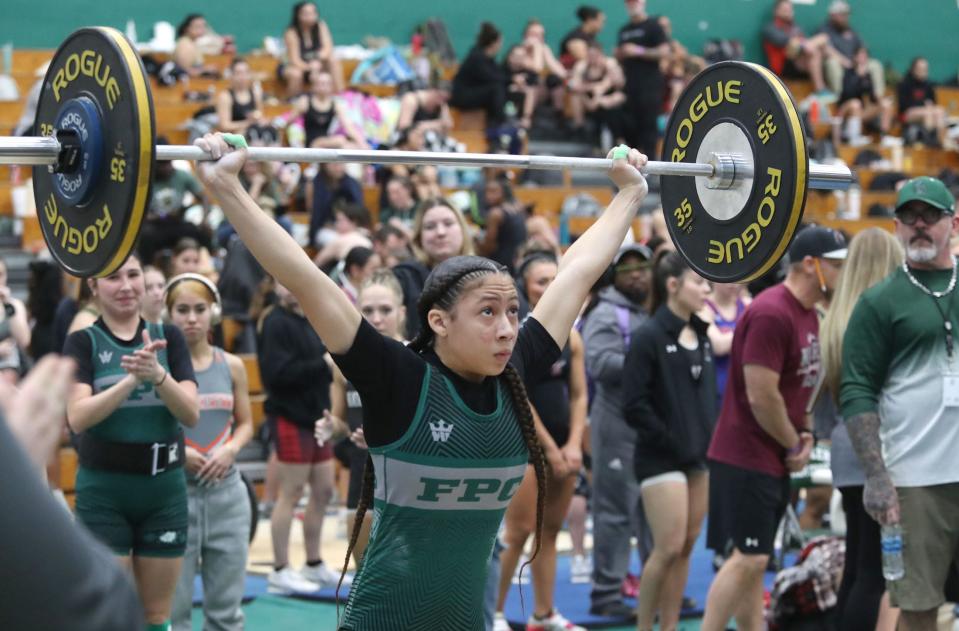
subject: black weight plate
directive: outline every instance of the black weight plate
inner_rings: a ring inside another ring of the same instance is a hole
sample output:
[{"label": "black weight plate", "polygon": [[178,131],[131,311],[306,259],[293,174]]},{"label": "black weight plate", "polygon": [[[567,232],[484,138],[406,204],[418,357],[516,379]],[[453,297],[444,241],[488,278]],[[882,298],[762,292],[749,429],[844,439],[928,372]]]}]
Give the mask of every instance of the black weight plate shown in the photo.
[{"label": "black weight plate", "polygon": [[663,160],[695,163],[704,137],[716,125],[730,122],[739,128],[751,147],[755,174],[743,210],[731,217],[733,209],[713,209],[715,216],[707,211],[697,192],[695,177],[661,176],[661,195],[667,226],[678,251],[701,276],[717,282],[747,282],[764,274],[776,264],[785,252],[801,219],[806,197],[808,173],[808,156],[803,129],[791,95],[779,79],[765,67],[743,62],[722,62],[709,67],[694,78],[681,95],[668,124],[663,149]]},{"label": "black weight plate", "polygon": [[101,166],[81,174],[92,179],[86,197],[70,202],[61,191],[73,189],[73,185],[65,186],[64,176],[50,173],[45,165],[33,168],[34,192],[42,232],[51,254],[66,271],[80,277],[101,276],[111,273],[125,261],[135,242],[149,200],[155,152],[155,127],[153,106],[147,77],[138,55],[128,40],[116,29],[99,27],[80,29],[69,36],[58,49],[48,69],[38,103],[34,130],[37,135],[54,135],[58,114],[76,99],[84,102],[83,112],[98,112],[100,134]]}]

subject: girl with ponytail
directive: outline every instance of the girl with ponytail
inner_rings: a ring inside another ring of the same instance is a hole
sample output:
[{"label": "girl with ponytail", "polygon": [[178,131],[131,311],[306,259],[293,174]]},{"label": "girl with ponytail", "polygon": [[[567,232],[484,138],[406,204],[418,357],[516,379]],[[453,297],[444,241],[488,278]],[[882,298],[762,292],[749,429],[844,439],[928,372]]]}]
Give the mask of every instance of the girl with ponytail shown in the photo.
[{"label": "girl with ponytail", "polygon": [[369,543],[338,627],[341,631],[427,629],[481,630],[486,567],[505,508],[521,483],[528,463],[534,467],[538,484],[534,557],[543,520],[545,466],[524,387],[546,375],[557,358],[590,287],[610,263],[648,189],[640,171],[647,158],[635,150],[617,149],[609,175],[620,191],[607,210],[568,251],[555,278],[521,329],[518,320],[519,304],[515,284],[502,266],[487,259],[469,256],[449,258],[432,269],[416,307],[421,330],[408,346],[379,334],[360,314],[337,286],[316,267],[290,237],[256,206],[235,178],[246,158],[246,150],[230,148],[223,135],[208,135],[196,142],[217,161],[198,163],[202,179],[220,201],[233,227],[266,270],[291,290],[340,369],[361,396],[364,413],[364,433],[370,454],[359,509],[373,507],[373,522]]}]

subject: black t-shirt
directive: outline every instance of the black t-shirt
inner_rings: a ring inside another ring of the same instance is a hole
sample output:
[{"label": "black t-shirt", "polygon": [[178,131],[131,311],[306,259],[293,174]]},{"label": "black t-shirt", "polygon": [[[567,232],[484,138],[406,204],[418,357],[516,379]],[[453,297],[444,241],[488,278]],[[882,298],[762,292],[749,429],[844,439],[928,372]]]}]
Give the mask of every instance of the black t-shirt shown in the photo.
[{"label": "black t-shirt", "polygon": [[[356,388],[362,400],[364,415],[364,432],[367,443],[373,447],[385,446],[401,438],[412,423],[419,401],[428,362],[450,380],[463,402],[477,414],[490,414],[496,407],[496,377],[489,377],[478,383],[467,381],[446,367],[432,350],[419,355],[400,342],[381,335],[365,319],[360,325],[351,348],[343,355],[333,355],[334,360],[345,376]],[[548,332],[533,318],[529,318],[520,329],[510,362],[529,387],[549,373],[550,367],[561,352]]]},{"label": "black t-shirt", "polygon": [[935,95],[933,85],[927,80],[920,81],[908,75],[900,82],[898,89],[898,105],[900,114],[904,113],[911,108],[924,106],[927,101],[935,102]]},{"label": "black t-shirt", "polygon": [[853,99],[859,99],[866,103],[876,102],[875,91],[871,76],[868,72],[862,74],[858,74],[855,69],[846,69],[843,77],[841,94],[839,100],[840,104],[844,103]]},{"label": "black t-shirt", "polygon": [[[654,48],[667,42],[666,35],[658,21],[652,16],[640,22],[629,22],[618,31],[617,46],[621,46],[625,44],[636,44],[646,48]],[[658,60],[648,60],[635,57],[626,57],[621,62],[627,84],[644,83],[654,83],[663,79]]]},{"label": "black t-shirt", "polygon": [[[196,381],[188,346],[182,333],[177,327],[164,324],[163,335],[167,342],[166,350],[170,376],[178,382],[183,380]],[[78,382],[93,386],[94,376],[94,359],[92,355],[92,341],[86,330],[78,330],[69,335],[64,345],[63,354],[74,359],[77,365],[76,378]],[[108,328],[101,316],[91,326],[97,327],[104,332],[118,345],[129,348],[133,351],[142,346],[142,334],[147,322],[141,318],[135,335],[129,341],[119,338]]]},{"label": "black t-shirt", "polygon": [[581,26],[568,33],[561,41],[559,50],[561,55],[569,55],[571,54],[568,48],[569,43],[574,40],[583,40],[588,46],[594,43],[597,40],[595,34],[591,34],[584,31]]}]

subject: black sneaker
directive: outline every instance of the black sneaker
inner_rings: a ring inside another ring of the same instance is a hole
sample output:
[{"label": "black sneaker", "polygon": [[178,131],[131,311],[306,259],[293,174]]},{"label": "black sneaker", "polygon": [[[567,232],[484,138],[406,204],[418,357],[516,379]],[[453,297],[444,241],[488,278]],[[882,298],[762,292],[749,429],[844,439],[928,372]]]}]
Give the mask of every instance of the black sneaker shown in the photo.
[{"label": "black sneaker", "polygon": [[596,616],[614,618],[635,620],[637,615],[635,608],[628,605],[621,601],[610,603],[603,605],[591,605],[589,613]]}]

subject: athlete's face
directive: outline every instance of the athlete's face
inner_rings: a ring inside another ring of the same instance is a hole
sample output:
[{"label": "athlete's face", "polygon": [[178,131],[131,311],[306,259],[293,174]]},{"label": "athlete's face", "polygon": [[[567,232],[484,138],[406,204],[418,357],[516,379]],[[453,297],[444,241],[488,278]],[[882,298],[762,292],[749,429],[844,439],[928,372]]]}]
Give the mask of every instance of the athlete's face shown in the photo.
[{"label": "athlete's face", "polygon": [[468,378],[478,379],[502,373],[512,353],[519,327],[519,300],[513,279],[508,274],[490,274],[462,293],[452,310],[448,313],[435,308],[430,313],[430,324],[437,338],[437,344],[443,344],[449,356],[450,366]]},{"label": "athlete's face", "polygon": [[93,291],[103,312],[108,314],[117,319],[126,319],[132,317],[138,317],[145,289],[142,270],[139,260],[131,256],[119,269],[107,276],[93,281]]},{"label": "athlete's face", "polygon": [[170,316],[173,324],[180,328],[190,346],[207,339],[211,325],[211,304],[208,297],[185,286],[177,295],[172,307]]},{"label": "athlete's face", "polygon": [[175,276],[184,273],[198,273],[200,264],[200,254],[198,250],[192,248],[188,248],[173,257],[171,264],[171,276]]},{"label": "athlete's face", "polygon": [[358,299],[357,306],[363,316],[381,335],[395,339],[400,338],[400,327],[405,308],[402,304],[400,298],[389,288],[383,285],[370,285],[362,290]]},{"label": "athlete's face", "polygon": [[557,264],[550,261],[538,261],[530,264],[524,273],[524,283],[526,290],[526,294],[531,307],[535,307],[551,282],[555,279],[558,269]]}]

